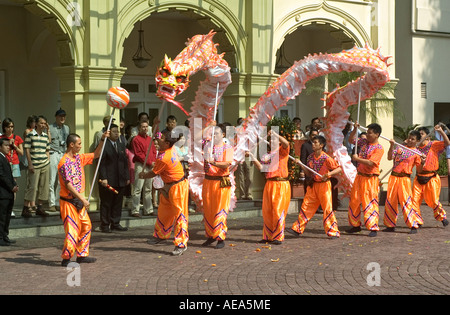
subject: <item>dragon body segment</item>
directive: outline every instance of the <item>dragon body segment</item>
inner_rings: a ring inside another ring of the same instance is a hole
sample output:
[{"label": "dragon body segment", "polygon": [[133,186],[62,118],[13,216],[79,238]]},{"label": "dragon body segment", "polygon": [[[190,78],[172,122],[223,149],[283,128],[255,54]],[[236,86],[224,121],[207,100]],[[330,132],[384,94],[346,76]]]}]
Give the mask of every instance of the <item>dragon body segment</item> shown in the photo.
[{"label": "dragon body segment", "polygon": [[328,145],[343,170],[339,178],[340,187],[346,195],[349,195],[356,173],[356,168],[354,167],[343,143],[344,137],[342,132],[350,115],[347,110],[348,106],[358,103],[361,81],[361,101],[370,98],[389,81],[387,58],[382,56],[379,50],[374,50],[367,46],[363,48],[355,48],[335,54],[317,54],[311,55],[297,62],[277,79],[260,98],[250,112],[241,127],[237,129],[238,143],[235,149],[235,161],[239,162],[244,160],[245,152],[254,148],[257,144],[260,128],[268,123],[279,109],[287,104],[289,100],[294,98],[301,93],[308,81],[327,74],[345,71],[365,73],[366,74],[343,87],[339,87],[326,96],[326,103],[327,113],[324,121],[326,126],[324,130]]}]

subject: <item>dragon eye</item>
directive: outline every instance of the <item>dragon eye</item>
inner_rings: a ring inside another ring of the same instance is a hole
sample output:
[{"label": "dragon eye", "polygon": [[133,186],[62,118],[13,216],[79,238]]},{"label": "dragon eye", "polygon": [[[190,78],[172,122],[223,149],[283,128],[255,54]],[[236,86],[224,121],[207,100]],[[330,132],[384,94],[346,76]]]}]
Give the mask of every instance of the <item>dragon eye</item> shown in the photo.
[{"label": "dragon eye", "polygon": [[168,77],[170,74],[170,73],[167,69],[161,68],[160,73],[164,78]]},{"label": "dragon eye", "polygon": [[176,77],[177,83],[185,83],[187,81],[187,77],[185,76],[178,76]]}]

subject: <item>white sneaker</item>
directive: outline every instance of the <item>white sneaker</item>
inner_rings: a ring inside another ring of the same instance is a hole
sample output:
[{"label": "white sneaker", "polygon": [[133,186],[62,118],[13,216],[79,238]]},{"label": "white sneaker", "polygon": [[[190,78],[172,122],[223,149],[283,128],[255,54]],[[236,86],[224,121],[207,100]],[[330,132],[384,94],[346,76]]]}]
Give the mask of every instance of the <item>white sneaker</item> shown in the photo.
[{"label": "white sneaker", "polygon": [[174,251],[172,253],[173,256],[179,256],[183,254],[187,249],[187,247],[175,247]]}]

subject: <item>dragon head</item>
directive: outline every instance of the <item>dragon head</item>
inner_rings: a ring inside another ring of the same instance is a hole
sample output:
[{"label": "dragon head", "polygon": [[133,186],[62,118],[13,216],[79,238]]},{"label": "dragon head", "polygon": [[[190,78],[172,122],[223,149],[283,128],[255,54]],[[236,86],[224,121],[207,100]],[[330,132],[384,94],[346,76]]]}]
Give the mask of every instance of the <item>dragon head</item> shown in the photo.
[{"label": "dragon head", "polygon": [[157,89],[156,95],[160,98],[168,100],[174,100],[175,97],[183,92],[188,88],[189,84],[189,74],[187,70],[182,67],[177,67],[172,60],[165,55],[165,56],[161,64],[156,73],[155,78]]}]

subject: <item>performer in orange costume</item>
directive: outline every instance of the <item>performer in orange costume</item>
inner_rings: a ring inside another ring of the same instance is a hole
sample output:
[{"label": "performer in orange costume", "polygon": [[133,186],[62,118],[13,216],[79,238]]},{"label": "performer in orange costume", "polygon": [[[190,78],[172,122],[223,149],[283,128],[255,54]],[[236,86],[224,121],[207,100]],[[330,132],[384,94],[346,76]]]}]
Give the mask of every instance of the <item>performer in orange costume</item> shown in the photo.
[{"label": "performer in orange costume", "polygon": [[[202,196],[203,201],[205,233],[208,238],[201,246],[208,246],[217,240],[216,249],[223,248],[227,232],[227,217],[229,212],[231,196],[231,184],[229,176],[230,175],[229,168],[233,160],[233,155],[234,151],[232,146],[224,143],[223,139],[226,133],[225,125],[220,125],[214,129],[214,145],[212,154],[207,153],[204,165],[205,171],[205,178],[203,183]],[[204,145],[204,150],[210,150],[212,142],[208,141]]]},{"label": "performer in orange costume", "polygon": [[93,263],[97,259],[89,257],[89,248],[92,225],[87,210],[89,207],[89,202],[84,198],[85,184],[85,179],[84,166],[93,163],[93,160],[100,157],[104,139],[109,137],[110,131],[106,131],[103,135],[101,140],[94,153],[83,154],[79,154],[82,146],[80,135],[70,134],[66,140],[67,146],[67,150],[58,165],[58,175],[61,188],[60,193],[60,207],[61,217],[64,223],[64,227],[66,235],[62,255],[62,266],[67,266],[70,262],[71,257],[76,253],[77,257],[77,263]]},{"label": "performer in orange costume", "polygon": [[[349,217],[349,223],[353,227],[346,231],[348,233],[353,233],[361,231],[361,221],[360,223],[361,210],[360,205],[363,209],[364,219],[364,223],[367,229],[370,230],[369,237],[375,237],[379,228],[378,224],[379,216],[379,205],[378,201],[379,187],[379,181],[378,177],[380,173],[379,168],[380,162],[385,149],[378,142],[379,136],[381,135],[382,129],[379,124],[373,123],[368,126],[367,139],[360,139],[357,147],[361,149],[359,154],[353,154],[352,159],[358,163],[357,169],[358,173],[353,184],[350,197],[348,217]],[[350,143],[355,143],[355,139],[359,124],[357,122],[349,138]]]},{"label": "performer in orange costume", "polygon": [[[391,139],[388,154],[388,160],[394,160],[394,164],[391,175],[389,179],[383,224],[388,228],[382,230],[386,232],[394,232],[396,226],[398,214],[398,204],[400,204],[406,225],[411,229],[410,234],[417,233],[418,224],[422,221],[413,206],[413,202],[411,184],[411,177],[413,166],[417,168],[421,165],[422,161],[419,155],[399,147],[394,150],[395,141]],[[421,137],[420,132],[414,130],[409,133],[408,139],[406,141],[406,146],[410,148],[415,149]]]},{"label": "performer in orange costume", "polygon": [[[287,229],[287,231],[299,237],[304,231],[307,224],[315,214],[320,205],[323,210],[323,224],[326,234],[331,238],[338,238],[340,234],[332,206],[332,195],[330,178],[340,173],[341,169],[335,160],[322,150],[326,145],[326,139],[322,136],[317,136],[312,139],[312,148],[314,152],[308,156],[306,165],[323,176],[320,177],[314,174],[307,175],[313,177],[313,182],[312,186],[307,187],[307,191],[303,201],[297,221],[293,224],[291,229]],[[312,172],[302,166],[302,167],[307,174]]]},{"label": "performer in orange costume", "polygon": [[[413,186],[413,206],[420,216],[421,212],[420,207],[423,199],[425,199],[426,204],[433,209],[435,220],[442,222],[443,226],[447,226],[449,223],[446,217],[446,213],[439,199],[441,188],[441,184],[440,177],[436,174],[439,167],[439,155],[443,153],[446,146],[450,145],[450,141],[440,125],[436,125],[434,129],[442,136],[443,141],[431,141],[427,138],[430,131],[426,127],[418,128],[424,140],[423,145],[418,147],[419,151],[426,155],[426,160],[422,167],[418,169],[416,178],[415,178]],[[419,224],[419,225],[423,225],[423,218]]]},{"label": "performer in orange costume", "polygon": [[[270,242],[276,245],[281,244],[284,238],[285,221],[290,203],[291,193],[291,189],[288,177],[288,164],[290,145],[288,141],[283,137],[270,130],[268,134],[271,140],[271,147],[274,147],[277,138],[280,145],[272,152],[262,157],[261,162],[257,160],[251,152],[248,153],[252,158],[254,163],[259,170],[265,172],[266,182],[263,193],[262,211],[264,223],[263,232],[263,238],[261,242]],[[278,157],[278,163],[275,162]],[[263,165],[269,167],[267,169]]]},{"label": "performer in orange costume", "polygon": [[171,131],[163,130],[156,139],[159,147],[159,151],[153,170],[147,173],[143,172],[139,174],[139,178],[152,178],[159,174],[165,184],[164,188],[160,189],[160,202],[158,210],[158,215],[153,234],[154,239],[150,240],[149,243],[155,245],[165,243],[174,228],[174,239],[175,249],[171,255],[181,255],[187,248],[187,243],[189,238],[188,231],[188,207],[189,185],[187,180],[184,176],[184,171],[181,163],[178,159],[176,152],[173,146],[178,139],[172,138]]}]

